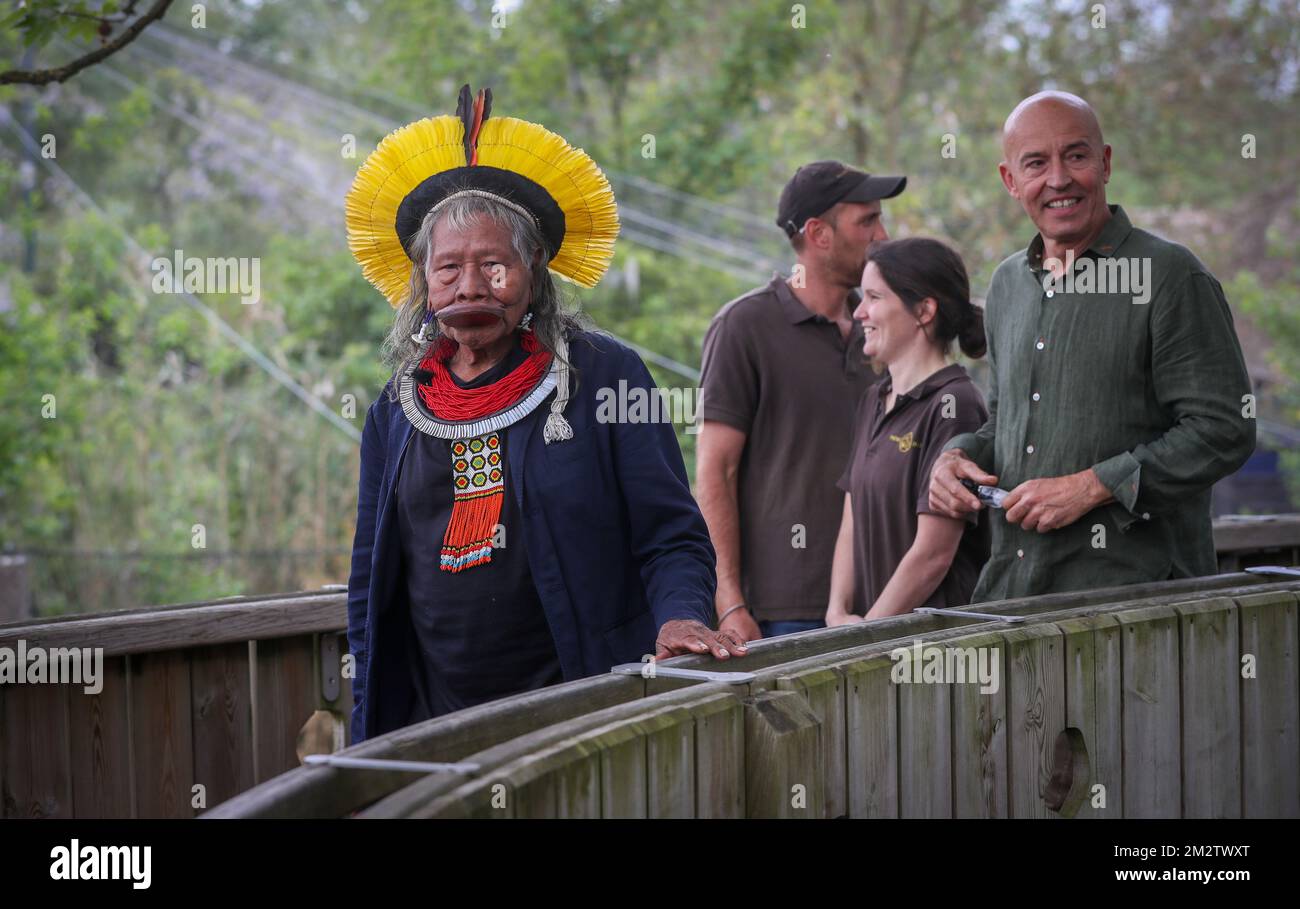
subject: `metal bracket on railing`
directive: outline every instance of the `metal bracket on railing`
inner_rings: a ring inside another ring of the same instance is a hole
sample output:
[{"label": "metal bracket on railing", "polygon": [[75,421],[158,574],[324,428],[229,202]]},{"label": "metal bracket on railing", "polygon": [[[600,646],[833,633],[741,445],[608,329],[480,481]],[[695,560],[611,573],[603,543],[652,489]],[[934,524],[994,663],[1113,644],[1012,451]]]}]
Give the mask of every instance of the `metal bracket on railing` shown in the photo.
[{"label": "metal bracket on railing", "polygon": [[997,614],[947,608],[920,607],[915,609],[914,612],[942,616],[966,617],[1011,623],[1021,623],[1026,621],[1027,616]]},{"label": "metal bracket on railing", "polygon": [[321,634],[319,639],[320,651],[320,677],[321,687],[320,691],[322,700],[331,704],[338,700],[341,692],[341,670],[339,634],[335,632],[326,632]]},{"label": "metal bracket on railing", "polygon": [[695,681],[707,681],[728,684],[747,684],[755,681],[757,677],[754,673],[744,672],[719,672],[662,666],[652,662],[622,664],[612,667],[610,671],[616,674],[633,675],[648,678],[674,678]]},{"label": "metal bracket on railing", "polygon": [[1300,568],[1279,566],[1258,566],[1242,569],[1248,573],[1270,576],[1271,575],[1291,577],[1300,577]]},{"label": "metal bracket on railing", "polygon": [[426,773],[460,773],[471,774],[480,770],[480,765],[475,763],[446,763],[348,757],[331,754],[314,754],[305,756],[303,760],[305,764],[330,766],[351,769],[381,770]]}]

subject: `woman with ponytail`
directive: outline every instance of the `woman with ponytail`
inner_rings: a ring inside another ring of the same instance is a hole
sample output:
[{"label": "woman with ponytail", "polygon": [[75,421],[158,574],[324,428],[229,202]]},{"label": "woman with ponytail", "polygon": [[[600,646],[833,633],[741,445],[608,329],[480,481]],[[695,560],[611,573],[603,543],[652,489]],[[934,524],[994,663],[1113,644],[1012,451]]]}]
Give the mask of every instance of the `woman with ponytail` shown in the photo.
[{"label": "woman with ponytail", "polygon": [[854,313],[865,329],[864,352],[887,369],[887,375],[868,389],[859,404],[850,459],[838,484],[845,493],[842,521],[835,549],[827,625],[838,625],[906,613],[920,607],[959,606],[968,602],[989,551],[988,527],[980,511],[961,521],[932,513],[929,504],[929,474],[935,460],[951,437],[980,428],[989,416],[983,398],[964,368],[950,360],[954,342],[967,357],[980,358],[986,350],[982,313],[970,300],[968,275],[960,256],[945,244],[929,238],[911,238],[879,243],[869,249],[862,281],[863,300]]}]

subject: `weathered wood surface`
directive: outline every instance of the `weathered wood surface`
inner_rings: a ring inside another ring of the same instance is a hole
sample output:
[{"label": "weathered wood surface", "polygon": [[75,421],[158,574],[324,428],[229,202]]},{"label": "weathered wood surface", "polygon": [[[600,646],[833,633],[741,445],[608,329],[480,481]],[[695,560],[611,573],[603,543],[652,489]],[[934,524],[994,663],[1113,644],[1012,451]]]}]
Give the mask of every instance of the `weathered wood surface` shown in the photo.
[{"label": "weathered wood surface", "polygon": [[280,597],[240,598],[203,604],[155,607],[17,623],[0,624],[0,647],[14,646],[21,637],[29,646],[56,647],[95,647],[104,649],[105,656],[163,651],[219,644],[339,631],[346,628],[346,596],[339,593],[289,594]]},{"label": "weathered wood surface", "polygon": [[131,662],[130,684],[132,764],[135,772],[136,814],[143,818],[193,817],[197,812],[191,809],[193,778],[193,743],[189,665],[184,654],[172,651],[136,656]]},{"label": "weathered wood surface", "polygon": [[1300,817],[1300,762],[1297,758],[1300,732],[1300,709],[1297,705],[1300,683],[1297,662],[1297,594],[1286,592],[1237,596],[1240,620],[1242,743],[1242,807],[1245,817]]},{"label": "weathered wood surface", "polygon": [[746,815],[744,724],[746,714],[739,698],[742,692],[732,690],[721,696],[695,704],[691,709],[695,721],[696,751],[697,759],[696,818],[738,818]]},{"label": "weathered wood surface", "polygon": [[208,807],[214,806],[255,785],[250,647],[249,643],[233,643],[197,650],[191,661],[191,685],[195,763],[194,780],[205,788],[205,800]]},{"label": "weathered wood surface", "polygon": [[747,817],[818,819],[824,815],[824,777],[825,767],[818,717],[798,693],[791,691],[763,691],[746,700],[744,729],[746,756],[745,779]]},{"label": "weathered wood surface", "polygon": [[[216,816],[346,816],[410,786],[412,775],[294,767],[296,732],[315,709],[330,709],[345,719],[352,701],[347,680],[330,678],[319,635],[339,636],[346,618],[343,594],[302,594],[0,625],[0,646],[104,646],[105,688],[96,696],[68,686],[6,686],[0,693],[0,803],[6,816],[194,816],[196,783]],[[819,766],[798,771],[811,779],[802,816],[894,816],[943,794],[937,782],[925,797],[899,760],[900,741],[921,735],[924,713],[948,709],[948,813],[983,814],[1014,813],[1013,710],[999,727],[998,696],[974,695],[966,686],[881,694],[891,648],[919,638],[929,643],[1010,630],[994,620],[915,615],[758,643],[738,669],[757,671],[760,679],[744,693],[749,705],[693,719],[689,736],[678,722],[660,730],[654,754],[666,770],[646,796],[645,813],[728,816],[765,810],[749,802],[750,782],[764,776],[747,744],[757,698],[782,690],[798,698],[812,717]],[[1159,716],[1164,729],[1175,728],[1152,702],[1143,667],[1114,652],[1139,608],[1179,607],[1166,616],[1157,686],[1167,693],[1208,703],[1227,703],[1220,609],[1182,610],[1185,604],[1263,596],[1296,584],[1237,574],[984,604],[983,612],[1028,616],[1032,626],[1058,622],[1062,723],[1079,727],[1092,759],[1091,773],[1107,789],[1105,810],[1085,804],[1079,814],[1128,815],[1127,793],[1142,790],[1132,812],[1233,814],[1231,792],[1204,793],[1192,753],[1220,762],[1209,774],[1232,772],[1221,760],[1233,729],[1222,711],[1178,715],[1180,733],[1175,747],[1161,739],[1162,761],[1175,767],[1173,785],[1163,776],[1155,789],[1118,777],[1115,703]],[[1300,813],[1300,783],[1295,772],[1297,683],[1294,596],[1238,610],[1239,658],[1248,651],[1282,688],[1239,683],[1241,814]],[[351,749],[349,755],[455,761],[563,721],[675,688],[692,697],[692,683],[608,677],[570,683],[404,729]],[[602,811],[613,773],[623,766],[611,758],[595,779]],[[1192,649],[1219,668],[1209,682],[1186,659]],[[1057,732],[1045,720],[1038,753],[1041,766]],[[729,774],[699,758],[703,751],[718,754],[735,769]],[[1009,748],[1005,796],[999,794],[999,753]],[[797,736],[781,745],[805,760],[808,743]],[[705,658],[684,657],[671,665],[710,666]],[[230,799],[257,778],[267,782]],[[1087,632],[1067,623],[1095,621]],[[801,713],[784,702],[776,714]],[[641,811],[634,797],[625,810]]]},{"label": "weathered wood surface", "polygon": [[[250,642],[104,657],[99,692],[87,693],[83,684],[14,684],[0,688],[0,804],[4,816],[190,818],[254,785],[258,765],[267,780],[299,765],[295,745],[300,729],[321,703],[317,635],[261,642],[261,678],[249,658]],[[348,684],[334,696],[339,704],[351,700]]]},{"label": "weathered wood surface", "polygon": [[[504,742],[461,759],[480,766],[473,775],[457,774],[426,775],[361,812],[360,817],[494,817],[533,816],[540,805],[550,804],[568,816],[617,817],[696,816],[695,787],[686,795],[670,776],[681,772],[694,781],[720,777],[725,769],[735,786],[733,755],[711,745],[721,732],[736,742],[741,713],[739,695],[725,686],[712,685],[688,691],[669,692],[583,715]],[[735,794],[715,789],[720,799],[712,807],[736,817],[743,808]],[[565,787],[570,795],[550,803],[541,793],[554,783]],[[567,776],[566,760],[585,765],[573,776]],[[697,747],[679,751],[681,741],[692,741]],[[586,781],[594,767],[596,784],[590,789]]]},{"label": "weathered wood surface", "polygon": [[900,818],[944,818],[952,816],[951,687],[943,684],[902,684],[897,687],[898,706],[899,798]]},{"label": "weathered wood surface", "polygon": [[848,796],[849,816],[857,818],[895,818],[899,816],[898,771],[898,702],[890,676],[894,662],[886,656],[874,656],[841,664],[845,681]]},{"label": "weathered wood surface", "polygon": [[[642,680],[634,677],[608,677],[574,682],[462,712],[382,736],[351,749],[349,755],[414,760],[451,761],[546,724],[562,721],[580,713],[661,691],[689,690],[693,684],[661,679]],[[412,781],[409,774],[304,767],[212,812],[213,816],[339,817],[358,811]],[[965,634],[988,624],[977,620],[938,616],[908,616],[854,628],[842,646],[829,637],[844,630],[833,629],[760,643],[737,669],[758,670],[763,680],[757,688],[774,687],[780,673],[799,670],[792,660],[816,660],[828,653],[839,653],[841,660],[881,652],[880,647],[910,634],[949,636]],[[1120,588],[1134,594],[1158,595],[1161,601],[1213,595],[1214,591],[1269,588],[1265,580],[1247,574]],[[999,603],[993,611],[1049,615],[1064,608],[1117,609],[1091,591]],[[669,665],[708,666],[708,660],[694,657],[675,658]],[[763,666],[778,666],[778,670],[764,671]],[[815,638],[812,644],[799,638]]]},{"label": "weathered wood surface", "polygon": [[[953,816],[960,818],[1000,818],[1009,816],[1008,788],[1007,687],[1004,683],[1007,645],[1005,637],[994,632],[955,639],[944,646],[961,648],[976,659],[976,674],[972,682],[968,669],[967,682],[952,687]],[[985,659],[990,670],[996,670],[996,677],[987,685],[981,684],[978,674]]]},{"label": "weathered wood surface", "polygon": [[253,699],[253,768],[258,782],[277,776],[286,768],[297,766],[296,743],[299,730],[315,710],[319,702],[320,675],[317,661],[318,639],[309,635],[253,642],[255,691]]},{"label": "weathered wood surface", "polygon": [[101,693],[92,695],[74,687],[67,692],[70,715],[70,760],[74,814],[80,817],[124,818],[136,816],[134,797],[135,783],[131,760],[129,689],[127,683],[129,656],[105,659]]},{"label": "weathered wood surface", "polygon": [[1073,816],[1079,818],[1117,818],[1123,816],[1122,757],[1122,677],[1120,624],[1112,613],[1057,621],[1056,625],[1064,637],[1066,689],[1066,722],[1069,728],[1079,728],[1084,740],[1088,763],[1087,798]]},{"label": "weathered wood surface", "polygon": [[1181,809],[1181,723],[1178,613],[1170,606],[1157,606],[1118,613],[1116,617],[1121,626],[1124,808],[1126,817],[1143,818],[1177,817]]},{"label": "weathered wood surface", "polygon": [[1007,685],[1009,808],[1011,817],[1047,818],[1055,815],[1044,802],[1044,794],[1052,775],[1053,757],[1056,735],[1065,728],[1064,646],[1060,630],[1053,623],[1009,630],[1004,636],[1005,646],[1004,677]]},{"label": "weathered wood surface", "polygon": [[[644,694],[645,682],[637,677],[611,675],[561,684],[413,725],[348,748],[346,754],[353,757],[439,762],[455,762],[513,738],[617,704],[639,699]],[[209,812],[209,817],[345,817],[411,784],[413,775],[405,772],[361,771],[320,766],[303,767],[264,783]]]},{"label": "weathered wood surface", "polygon": [[777,678],[777,689],[797,692],[803,697],[817,718],[821,734],[821,747],[823,758],[824,816],[830,818],[847,815],[847,766],[845,682],[843,675],[834,666],[802,670]]},{"label": "weathered wood surface", "polygon": [[1182,817],[1241,818],[1241,731],[1239,618],[1235,601],[1229,598],[1218,598],[1174,607],[1180,617],[1180,637],[1183,738],[1182,743]]},{"label": "weathered wood surface", "polygon": [[[747,817],[903,816],[1062,816],[1085,816],[1231,814],[1231,796],[1216,791],[1191,799],[1185,780],[1232,773],[1233,712],[1208,706],[1230,703],[1232,678],[1223,669],[1237,665],[1239,645],[1230,631],[1239,598],[1252,597],[1285,625],[1298,582],[1279,585],[1253,584],[1032,613],[1029,624],[979,623],[920,632],[759,668],[743,699],[744,727],[720,725],[716,740],[742,759]],[[502,743],[501,752],[512,756],[505,773],[537,765],[546,771],[525,774],[531,787],[558,776],[563,761],[602,760],[599,791],[603,813],[640,816],[659,813],[615,795],[652,786],[653,770],[640,764],[638,736],[627,725],[602,731],[603,744],[578,750],[571,741],[535,752],[551,763],[533,764],[526,737]],[[651,734],[679,744],[696,737],[695,802],[688,804],[685,780],[672,786],[671,816],[733,816],[701,795],[700,722],[690,698],[719,697],[712,683],[653,695],[644,702],[679,699],[655,712]],[[967,674],[936,683],[895,683],[891,655],[915,640],[927,651],[991,652],[1002,670],[999,685],[986,692]],[[425,802],[418,816],[481,816],[491,774],[444,792],[432,811]],[[1207,715],[1186,723],[1183,701],[1203,705]],[[1269,662],[1276,668],[1294,665],[1294,647]],[[387,803],[404,797],[401,790],[365,813],[385,817]],[[1286,749],[1273,749],[1263,759],[1279,760]],[[677,760],[675,773],[686,773],[687,760]]]},{"label": "weathered wood surface", "polygon": [[0,720],[0,761],[4,763],[3,784],[3,805],[5,817],[39,818],[65,818],[73,816],[72,786],[69,749],[70,734],[68,708],[69,688],[65,686],[34,685],[24,689],[11,687],[3,691],[3,716]]},{"label": "weathered wood surface", "polygon": [[1277,550],[1300,546],[1300,514],[1282,514],[1276,515],[1251,516],[1247,518],[1233,517],[1216,520],[1213,526],[1213,533],[1216,550],[1219,554]]}]

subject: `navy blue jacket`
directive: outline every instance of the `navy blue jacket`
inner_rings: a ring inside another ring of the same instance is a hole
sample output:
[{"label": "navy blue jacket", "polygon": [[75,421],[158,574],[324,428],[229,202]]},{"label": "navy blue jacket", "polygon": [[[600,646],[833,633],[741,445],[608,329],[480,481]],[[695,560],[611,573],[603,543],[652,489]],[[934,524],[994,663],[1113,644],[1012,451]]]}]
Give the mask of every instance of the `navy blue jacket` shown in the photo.
[{"label": "navy blue jacket", "polygon": [[[564,412],[575,438],[546,445],[541,433],[554,393],[526,417],[505,430],[508,465],[506,494],[518,497],[529,566],[553,636],[565,681],[606,672],[611,666],[653,653],[659,626],[678,618],[711,623],[716,580],[714,551],[702,516],[691,494],[682,456],[671,423],[597,422],[598,389],[654,389],[655,383],[634,351],[604,335],[580,331],[570,339],[570,359],[577,381]],[[413,427],[386,388],[368,410],[362,437],[358,510],[348,594],[348,641],[356,661],[351,735],[354,743],[407,724],[414,696],[407,655],[411,629],[394,497],[395,481]]]}]

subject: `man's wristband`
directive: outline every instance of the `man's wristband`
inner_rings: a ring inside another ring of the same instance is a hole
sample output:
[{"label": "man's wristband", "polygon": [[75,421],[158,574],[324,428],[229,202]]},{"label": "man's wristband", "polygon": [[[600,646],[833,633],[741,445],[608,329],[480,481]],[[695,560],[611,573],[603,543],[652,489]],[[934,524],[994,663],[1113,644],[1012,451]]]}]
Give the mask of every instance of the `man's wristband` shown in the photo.
[{"label": "man's wristband", "polygon": [[723,622],[729,615],[738,610],[747,608],[745,603],[741,603],[731,607],[722,613],[718,620],[718,626],[720,627]]}]

